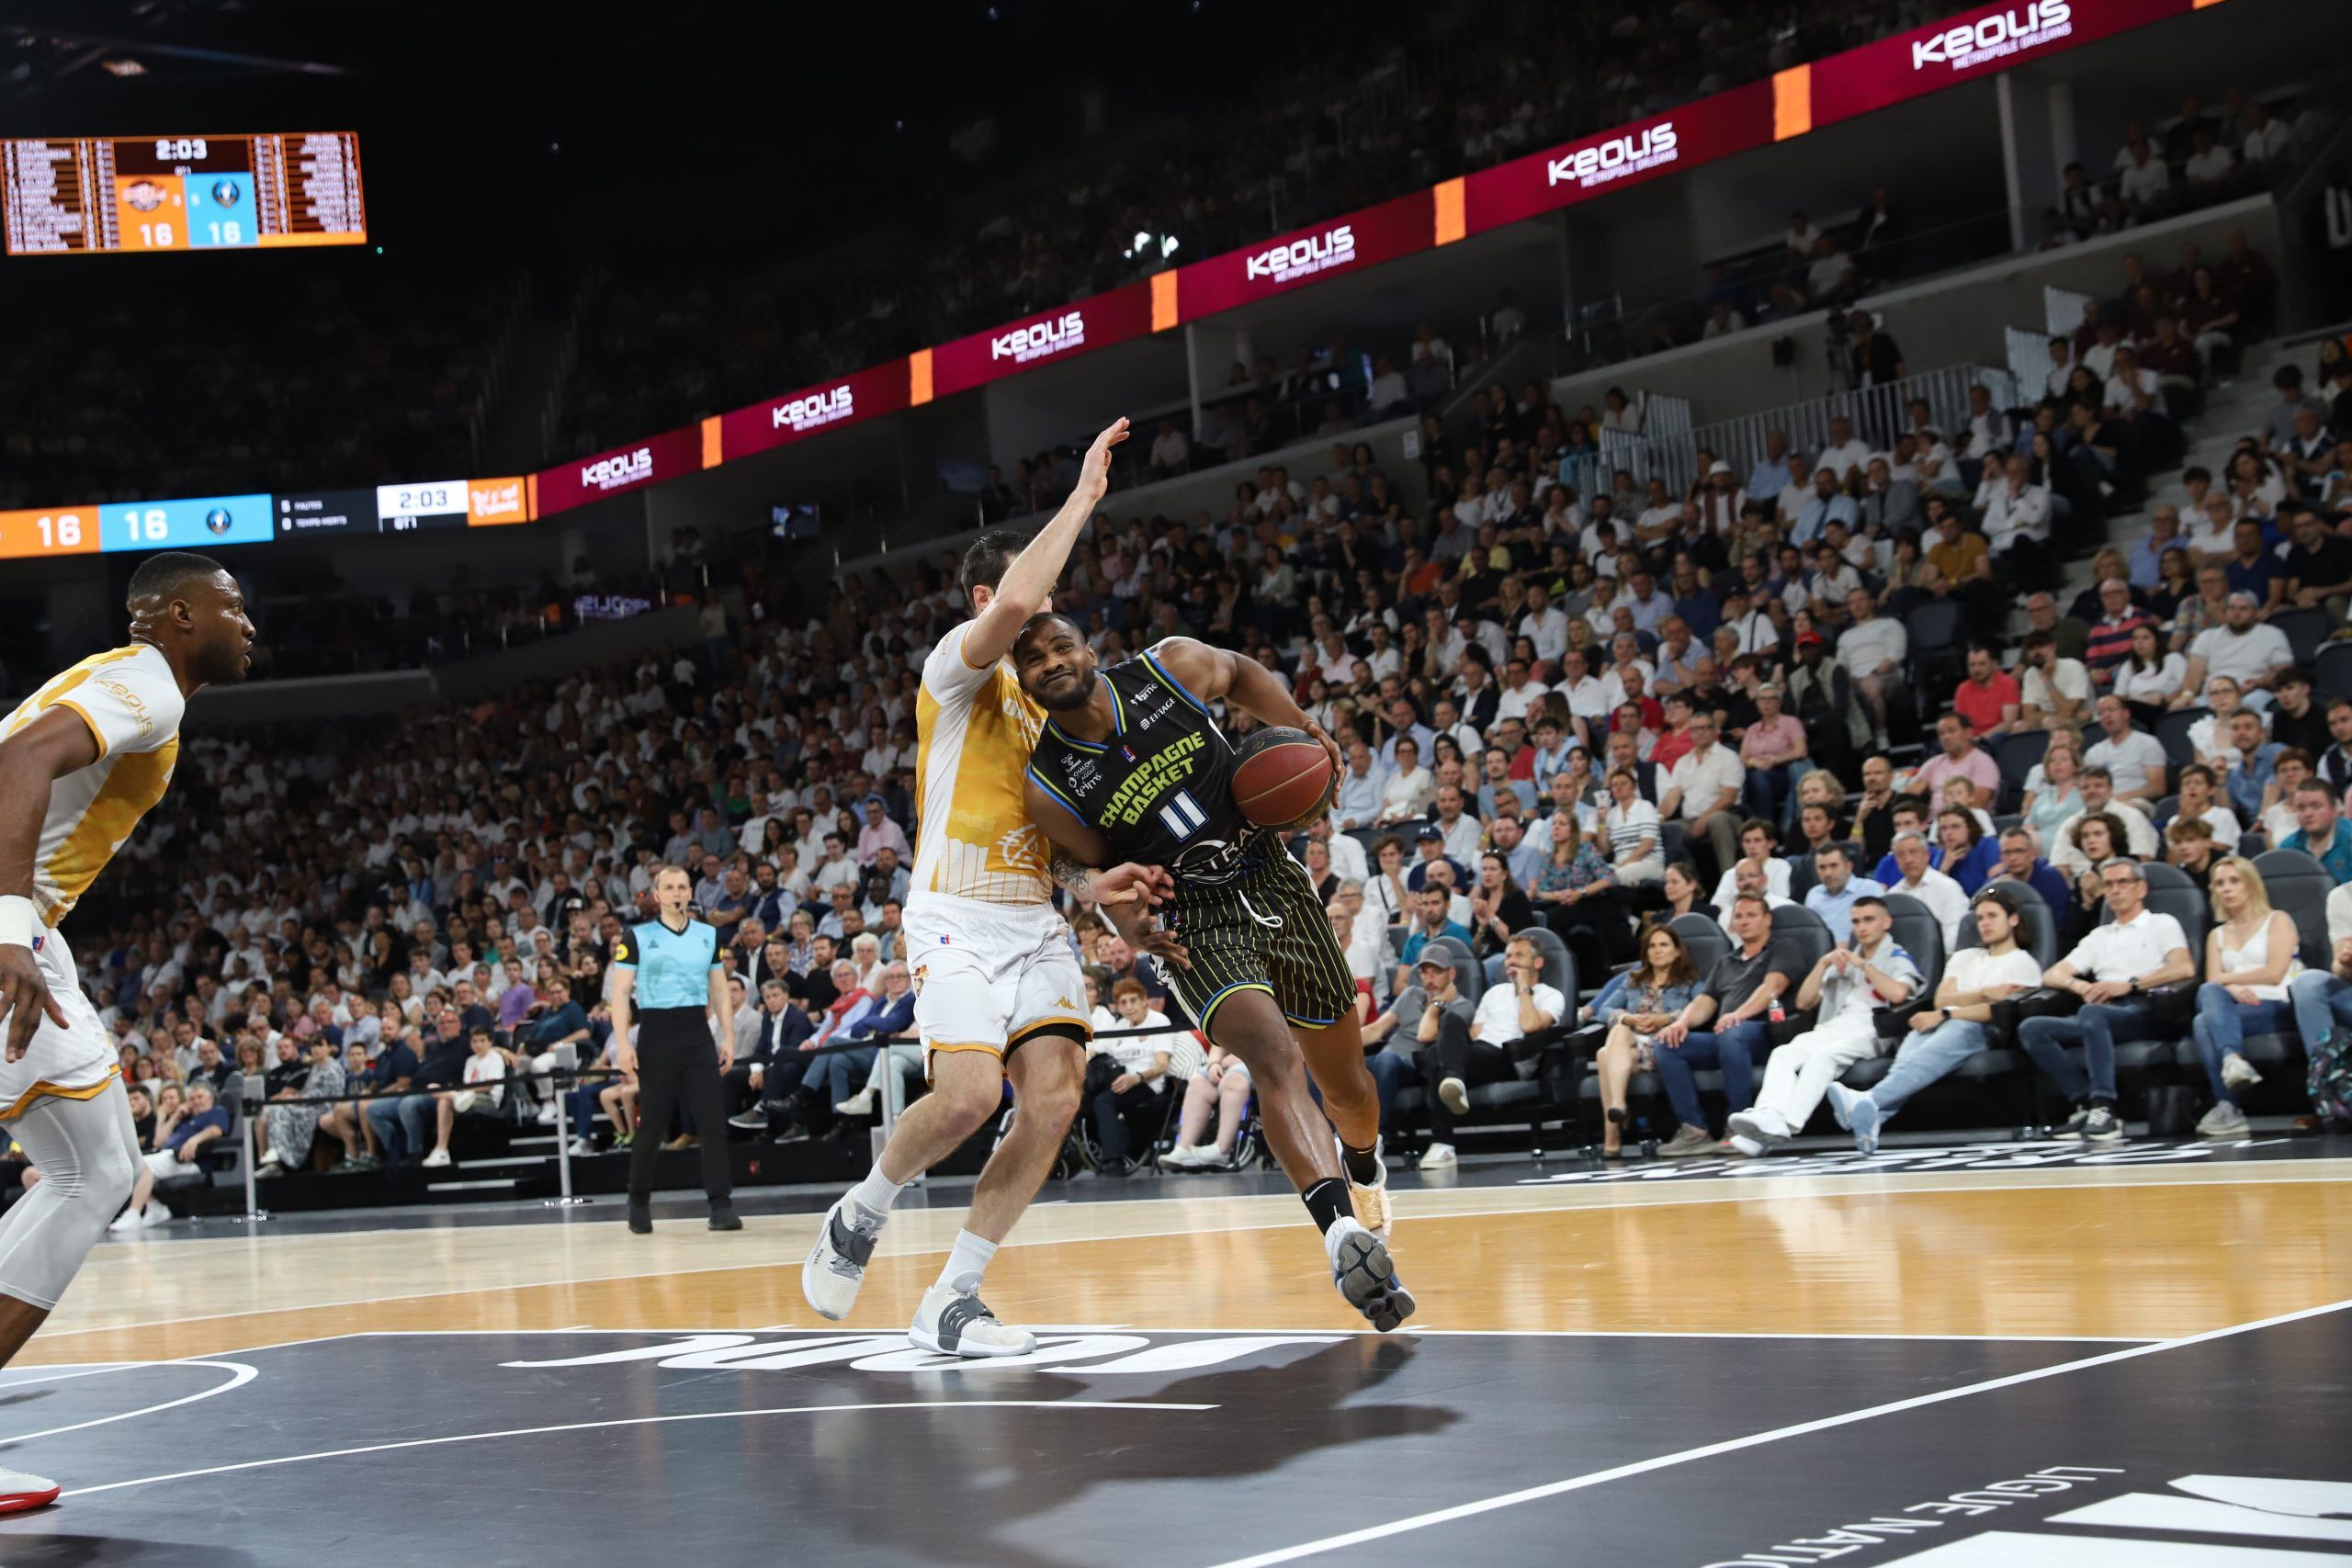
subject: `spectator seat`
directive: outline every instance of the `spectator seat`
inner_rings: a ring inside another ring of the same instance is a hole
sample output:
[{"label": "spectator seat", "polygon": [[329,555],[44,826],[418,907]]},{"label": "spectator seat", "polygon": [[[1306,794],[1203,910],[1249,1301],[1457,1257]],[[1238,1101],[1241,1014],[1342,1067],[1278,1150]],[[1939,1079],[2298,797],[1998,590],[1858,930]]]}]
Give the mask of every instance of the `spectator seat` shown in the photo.
[{"label": "spectator seat", "polygon": [[2175,773],[2196,761],[2189,739],[2189,730],[2198,720],[2211,716],[2211,710],[2203,707],[2173,711],[2160,720],[2155,730],[2156,738],[2165,751],[2167,768]]}]

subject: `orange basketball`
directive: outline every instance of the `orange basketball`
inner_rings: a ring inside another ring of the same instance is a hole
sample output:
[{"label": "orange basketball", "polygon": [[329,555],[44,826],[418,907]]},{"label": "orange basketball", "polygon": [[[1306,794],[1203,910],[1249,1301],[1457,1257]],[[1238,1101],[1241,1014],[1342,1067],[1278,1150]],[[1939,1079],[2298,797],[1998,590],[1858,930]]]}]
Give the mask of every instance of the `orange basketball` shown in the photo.
[{"label": "orange basketball", "polygon": [[1246,819],[1263,828],[1295,829],[1323,812],[1334,784],[1334,769],[1323,746],[1301,729],[1272,727],[1251,733],[1238,747],[1231,793],[1236,806]]}]

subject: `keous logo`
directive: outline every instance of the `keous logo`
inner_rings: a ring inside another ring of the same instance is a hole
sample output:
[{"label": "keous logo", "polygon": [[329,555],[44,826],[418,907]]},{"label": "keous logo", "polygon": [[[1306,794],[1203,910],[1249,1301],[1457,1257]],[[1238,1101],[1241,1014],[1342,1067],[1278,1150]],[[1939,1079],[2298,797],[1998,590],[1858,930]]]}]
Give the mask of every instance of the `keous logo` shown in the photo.
[{"label": "keous logo", "polygon": [[850,417],[854,412],[853,390],[849,385],[842,384],[822,391],[790,400],[774,406],[771,411],[772,427],[778,429],[789,428],[797,433],[817,429]]},{"label": "keous logo", "polygon": [[603,458],[582,466],[580,471],[581,482],[585,487],[608,491],[651,479],[653,473],[653,461],[650,447],[640,447],[623,455]]},{"label": "keous logo", "polygon": [[1246,258],[1246,277],[1251,280],[1269,279],[1278,283],[1298,279],[1350,264],[1355,257],[1355,240],[1351,224],[1340,224],[1319,233],[1254,254]]},{"label": "keous logo", "polygon": [[1972,24],[1955,26],[1912,43],[1912,68],[1917,71],[1941,64],[1956,71],[1996,60],[2069,35],[2072,30],[2071,0],[2037,0],[2032,4],[1987,16]]},{"label": "keous logo", "polygon": [[1679,141],[1674,123],[1668,119],[1634,134],[1612,137],[1549,160],[1547,166],[1547,185],[1575,184],[1581,188],[1589,188],[1676,161]]},{"label": "keous logo", "polygon": [[990,343],[991,360],[1010,359],[1016,363],[1025,363],[1051,355],[1083,344],[1085,330],[1083,312],[1073,309],[1055,319],[1012,330],[995,336]]}]

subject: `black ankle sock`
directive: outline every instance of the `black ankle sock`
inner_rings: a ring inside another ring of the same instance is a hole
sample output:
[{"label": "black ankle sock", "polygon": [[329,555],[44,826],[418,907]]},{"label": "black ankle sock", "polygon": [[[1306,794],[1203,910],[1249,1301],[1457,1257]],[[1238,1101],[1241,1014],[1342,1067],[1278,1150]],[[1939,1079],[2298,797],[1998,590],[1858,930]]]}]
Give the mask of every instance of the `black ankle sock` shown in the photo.
[{"label": "black ankle sock", "polygon": [[1354,1213],[1346,1183],[1342,1179],[1332,1178],[1319,1180],[1302,1192],[1302,1199],[1320,1231],[1328,1232],[1341,1218],[1354,1218]]},{"label": "black ankle sock", "polygon": [[1345,1144],[1342,1139],[1341,1144],[1343,1171],[1349,1179],[1358,1185],[1372,1186],[1378,1180],[1379,1169],[1374,1148],[1358,1148]]}]

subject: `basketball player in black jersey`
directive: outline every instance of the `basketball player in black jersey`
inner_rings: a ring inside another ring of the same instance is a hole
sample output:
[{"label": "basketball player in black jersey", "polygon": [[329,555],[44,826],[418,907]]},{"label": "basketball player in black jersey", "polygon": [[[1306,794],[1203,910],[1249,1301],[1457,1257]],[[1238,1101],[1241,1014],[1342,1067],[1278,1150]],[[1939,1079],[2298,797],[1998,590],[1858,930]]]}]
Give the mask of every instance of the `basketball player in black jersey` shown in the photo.
[{"label": "basketball player in black jersey", "polygon": [[[1166,638],[1137,658],[1102,672],[1078,626],[1049,612],[1033,617],[1014,642],[1012,658],[1023,691],[1049,713],[1027,769],[1025,795],[1032,820],[1065,854],[1088,866],[1126,861],[1164,866],[1175,885],[1156,932],[1139,917],[1105,908],[1131,944],[1171,959],[1170,985],[1206,1038],[1249,1065],[1269,1145],[1323,1231],[1340,1291],[1381,1331],[1396,1328],[1415,1308],[1389,1263],[1376,1092],[1365,1065],[1353,976],[1305,871],[1288,853],[1282,833],[1248,823],[1232,803],[1233,750],[1208,707],[1219,699],[1263,722],[1309,730],[1337,759],[1337,748],[1297,707],[1280,681],[1253,660],[1184,637]],[[1307,1088],[1308,1066],[1340,1136],[1336,1150]]]}]

